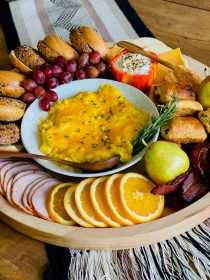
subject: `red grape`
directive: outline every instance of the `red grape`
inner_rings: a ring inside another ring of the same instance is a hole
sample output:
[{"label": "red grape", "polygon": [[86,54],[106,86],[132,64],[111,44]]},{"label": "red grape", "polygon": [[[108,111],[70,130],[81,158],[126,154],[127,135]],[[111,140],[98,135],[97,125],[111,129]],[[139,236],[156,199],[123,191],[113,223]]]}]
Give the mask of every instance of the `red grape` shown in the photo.
[{"label": "red grape", "polygon": [[100,62],[100,57],[101,59],[99,52],[95,51],[94,50],[91,54],[90,52],[89,61],[90,59],[90,63],[95,64],[99,62]]},{"label": "red grape", "polygon": [[35,87],[34,91],[34,95],[39,98],[44,98],[46,92],[43,86],[39,86]]},{"label": "red grape", "polygon": [[61,67],[62,68],[66,65],[67,61],[63,56],[58,56],[55,60],[55,64]]},{"label": "red grape", "polygon": [[52,65],[48,63],[44,63],[41,68],[41,69],[48,68],[52,68]]},{"label": "red grape", "polygon": [[95,68],[96,66],[96,68],[99,72],[99,74],[102,74],[106,71],[107,67],[107,66],[104,62],[100,61],[100,62],[93,65]]},{"label": "red grape", "polygon": [[99,76],[99,72],[94,66],[90,66],[85,69],[86,75],[90,78],[95,78]]},{"label": "red grape", "polygon": [[52,67],[44,67],[46,68],[42,68],[44,69],[42,70],[44,74],[47,79],[53,76],[53,72]]},{"label": "red grape", "polygon": [[59,76],[61,83],[68,83],[72,81],[73,79],[73,77],[71,73],[69,72],[63,72],[62,74],[61,72],[60,78]]},{"label": "red grape", "polygon": [[45,95],[45,99],[51,102],[56,102],[58,100],[58,96],[56,92],[52,90],[48,90]]},{"label": "red grape", "polygon": [[52,89],[58,86],[59,85],[59,81],[54,77],[50,78],[47,80],[47,87],[50,89]]},{"label": "red grape", "polygon": [[80,67],[84,67],[88,66],[89,62],[89,54],[85,53],[84,53],[79,57],[78,62],[78,64]]},{"label": "red grape", "polygon": [[33,73],[33,77],[34,81],[38,84],[43,84],[45,81],[45,76],[43,72],[39,70],[35,70]]},{"label": "red grape", "polygon": [[54,65],[52,69],[52,72],[54,77],[59,77],[59,76],[63,71],[63,69],[58,65]]},{"label": "red grape", "polygon": [[33,90],[37,85],[35,81],[31,79],[25,79],[23,82],[23,86],[25,90],[31,92],[29,91],[33,91]]},{"label": "red grape", "polygon": [[86,74],[85,71],[80,69],[81,70],[77,70],[76,72],[76,76],[77,80],[81,80],[86,78]]},{"label": "red grape", "polygon": [[78,66],[76,61],[74,60],[70,60],[68,61],[67,62],[65,67],[65,71],[73,73],[77,71]]},{"label": "red grape", "polygon": [[31,92],[27,92],[23,95],[22,100],[23,102],[27,104],[29,104],[33,102],[37,97]]},{"label": "red grape", "polygon": [[48,111],[50,110],[50,101],[46,100],[47,99],[43,99],[39,101],[39,106],[41,110]]}]

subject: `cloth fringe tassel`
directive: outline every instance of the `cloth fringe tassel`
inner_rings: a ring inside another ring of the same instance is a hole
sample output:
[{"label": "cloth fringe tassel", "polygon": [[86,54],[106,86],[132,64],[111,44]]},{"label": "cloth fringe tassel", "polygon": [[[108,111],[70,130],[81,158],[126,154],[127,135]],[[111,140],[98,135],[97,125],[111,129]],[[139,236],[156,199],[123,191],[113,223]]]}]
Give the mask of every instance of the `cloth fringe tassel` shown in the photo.
[{"label": "cloth fringe tassel", "polygon": [[114,251],[84,251],[72,249],[69,250],[71,258],[69,269],[69,280],[142,280],[177,280],[207,280],[210,276],[210,219],[183,234],[160,243],[155,244],[133,249]]}]

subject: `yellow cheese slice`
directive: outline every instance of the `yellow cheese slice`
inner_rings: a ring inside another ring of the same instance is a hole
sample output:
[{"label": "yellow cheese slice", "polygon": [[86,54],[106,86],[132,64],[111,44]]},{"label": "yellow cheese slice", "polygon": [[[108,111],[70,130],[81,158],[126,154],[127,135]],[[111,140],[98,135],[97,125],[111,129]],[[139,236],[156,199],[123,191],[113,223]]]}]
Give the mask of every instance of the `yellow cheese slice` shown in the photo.
[{"label": "yellow cheese slice", "polygon": [[[179,65],[187,66],[186,65],[186,63],[182,55],[180,48],[176,48],[176,49],[168,51],[164,53],[160,54],[158,54],[158,57],[171,63],[176,66]],[[163,77],[170,69],[164,66],[159,63],[158,62],[157,77],[155,83],[159,83],[163,81],[162,80]]]}]

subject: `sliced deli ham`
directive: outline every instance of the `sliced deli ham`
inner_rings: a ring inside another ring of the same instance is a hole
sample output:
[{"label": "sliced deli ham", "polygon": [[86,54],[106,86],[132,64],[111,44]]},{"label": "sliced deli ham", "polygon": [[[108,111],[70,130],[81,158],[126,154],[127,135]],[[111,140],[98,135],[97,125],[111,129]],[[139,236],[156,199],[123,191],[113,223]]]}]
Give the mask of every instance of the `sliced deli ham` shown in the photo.
[{"label": "sliced deli ham", "polygon": [[47,220],[51,220],[48,213],[47,208],[47,199],[49,191],[56,185],[60,184],[61,183],[57,180],[48,180],[50,181],[46,183],[40,187],[35,190],[32,196],[32,204],[35,212],[41,217]]},{"label": "sliced deli ham", "polygon": [[[1,160],[0,163],[0,174],[1,174],[1,170],[6,164],[10,162],[10,161],[3,160],[5,161]],[[0,176],[0,194],[4,195],[3,187],[1,183],[1,175]]]},{"label": "sliced deli ham", "polygon": [[[13,177],[10,178],[7,184],[6,191],[5,195],[7,200],[11,203],[10,204],[14,206],[14,204],[12,200],[11,194],[11,190],[15,181],[24,176],[29,175],[33,173],[35,172],[33,171],[38,171],[45,172],[41,170],[43,169],[35,169],[37,168],[33,169],[34,168],[23,171],[20,172]],[[47,174],[46,172],[45,174]]]},{"label": "sliced deli ham", "polygon": [[0,175],[1,184],[4,195],[5,195],[6,191],[4,187],[4,179],[7,172],[9,170],[14,167],[22,165],[22,162],[16,162],[16,161],[14,162],[10,161],[12,162],[8,162],[2,167],[0,172],[1,176]]},{"label": "sliced deli ham", "polygon": [[30,212],[29,211],[25,209],[22,203],[22,196],[25,190],[31,182],[32,182],[38,178],[43,177],[45,176],[45,172],[44,172],[40,170],[32,170],[31,173],[21,177],[19,179],[15,180],[15,177],[13,180],[10,192],[11,194],[11,200],[13,204],[14,204],[20,209],[26,212]]},{"label": "sliced deli ham", "polygon": [[10,179],[15,177],[18,174],[24,171],[35,170],[40,170],[40,168],[36,165],[32,163],[25,162],[18,166],[14,166],[9,169],[5,174],[3,182],[3,188],[5,192],[6,194],[7,192],[7,186]]},{"label": "sliced deli ham", "polygon": [[31,198],[29,204],[29,196],[31,197],[34,190],[42,185],[46,182],[50,180],[47,180],[50,178],[42,177],[37,179],[34,182],[30,183],[26,189],[25,190],[22,196],[22,201],[24,208],[33,213],[36,214],[33,209],[31,201]]}]

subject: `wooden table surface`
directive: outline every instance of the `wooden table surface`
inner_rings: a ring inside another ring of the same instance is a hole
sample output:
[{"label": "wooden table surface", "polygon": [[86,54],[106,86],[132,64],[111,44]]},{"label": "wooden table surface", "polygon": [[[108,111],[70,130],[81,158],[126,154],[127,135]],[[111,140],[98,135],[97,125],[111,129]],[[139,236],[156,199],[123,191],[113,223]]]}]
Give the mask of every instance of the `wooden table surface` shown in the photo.
[{"label": "wooden table surface", "polygon": [[[130,3],[148,27],[156,37],[168,45],[173,48],[180,47],[182,52],[210,66],[210,0],[154,0],[150,1],[146,0],[129,0]],[[27,237],[19,233],[0,221],[0,280],[37,280],[42,279],[43,271],[48,267],[48,260],[44,244],[40,242]],[[0,25],[0,69],[9,69],[8,62],[8,54],[2,30]]]}]

